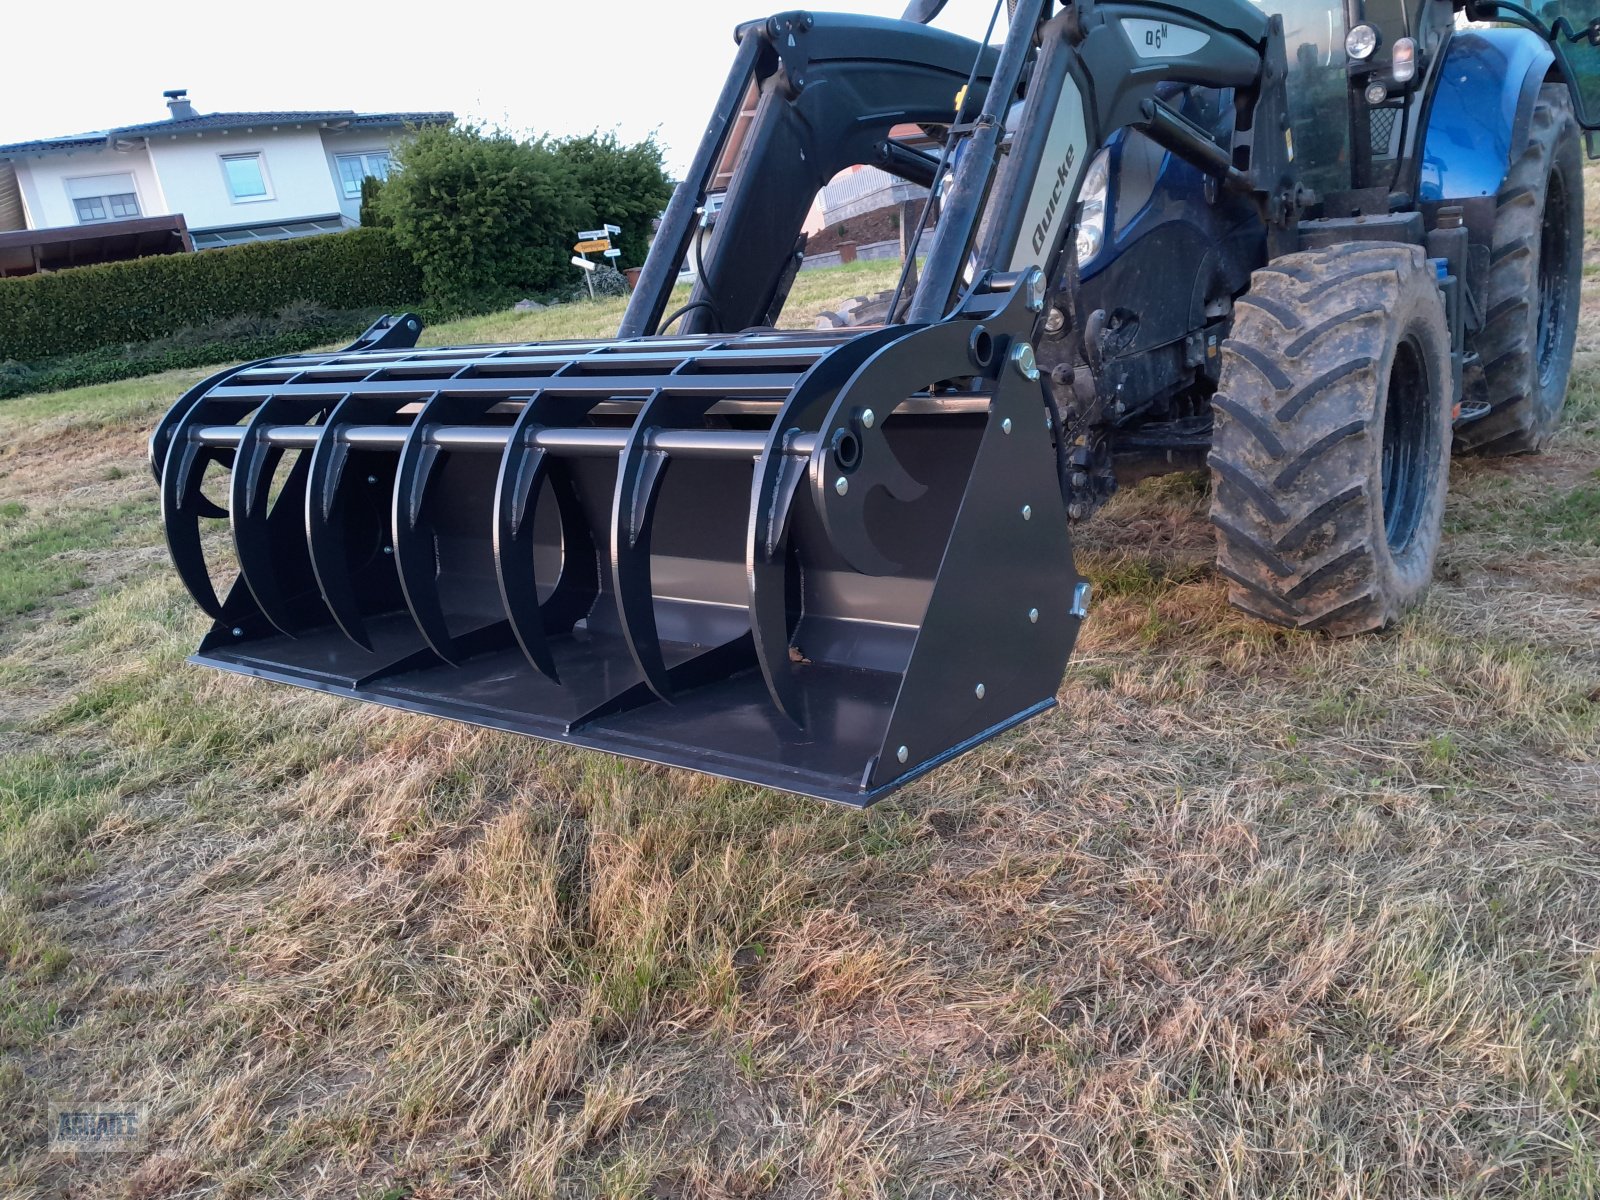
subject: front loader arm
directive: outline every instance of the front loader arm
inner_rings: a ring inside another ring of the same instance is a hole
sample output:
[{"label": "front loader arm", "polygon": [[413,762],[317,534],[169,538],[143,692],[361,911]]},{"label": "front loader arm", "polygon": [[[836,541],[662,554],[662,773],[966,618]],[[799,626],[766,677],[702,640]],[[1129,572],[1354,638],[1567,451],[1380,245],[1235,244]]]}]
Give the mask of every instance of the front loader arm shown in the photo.
[{"label": "front loader arm", "polygon": [[[1082,174],[1094,152],[1119,128],[1134,126],[1232,187],[1256,196],[1268,227],[1291,249],[1297,205],[1288,128],[1282,24],[1245,0],[1211,0],[1188,9],[1164,0],[1078,0],[1051,17],[1054,0],[1017,0],[1003,46],[984,46],[917,23],[791,11],[740,28],[740,52],[694,163],[670,206],[618,334],[631,337],[656,333],[714,178],[733,165],[715,229],[699,238],[698,277],[681,332],[728,332],[768,323],[781,301],[810,198],[838,172],[855,163],[896,161],[890,131],[905,123],[951,127],[946,162],[956,164],[941,189],[941,218],[904,320],[927,325],[950,316],[957,293],[990,278],[993,287],[1035,265],[1056,280]],[[1171,82],[1236,90],[1241,117],[1231,145],[1220,145],[1164,104],[1157,92]],[[750,119],[735,141],[732,130],[746,105]],[[1020,100],[1026,107],[1014,131],[1010,116]]]},{"label": "front loader arm", "polygon": [[[1004,60],[951,187],[946,213],[910,317],[913,322],[939,320],[959,282],[951,264],[966,264],[976,229],[982,229],[975,256],[980,270],[1005,275],[1039,265],[1051,281],[1058,278],[1081,178],[1093,155],[1117,129],[1134,126],[1234,189],[1252,194],[1283,249],[1292,249],[1300,198],[1295,182],[1285,86],[1286,66],[1281,20],[1238,0],[1185,7],[1153,0],[1125,4],[1080,0],[1035,27],[1035,54],[1025,85],[1027,108],[1008,155],[1000,162],[983,139],[986,126],[1001,127],[1012,94],[1004,90]],[[1240,121],[1230,146],[1221,146],[1163,102],[1158,89],[1171,82],[1237,90]],[[1018,4],[1012,30],[1045,7],[1037,0]]]}]

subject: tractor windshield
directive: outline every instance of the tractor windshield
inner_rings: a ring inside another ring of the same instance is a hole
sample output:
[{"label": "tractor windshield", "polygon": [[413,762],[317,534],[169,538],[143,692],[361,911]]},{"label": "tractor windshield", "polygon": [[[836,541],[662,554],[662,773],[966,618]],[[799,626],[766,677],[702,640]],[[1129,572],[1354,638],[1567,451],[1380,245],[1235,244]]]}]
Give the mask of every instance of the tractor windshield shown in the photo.
[{"label": "tractor windshield", "polygon": [[1600,0],[1532,0],[1526,5],[1485,0],[1477,0],[1468,6],[1468,17],[1479,20],[1506,21],[1532,29],[1548,39],[1560,62],[1574,101],[1580,124],[1589,129],[1600,129]]},{"label": "tractor windshield", "polygon": [[1307,186],[1323,193],[1351,188],[1351,132],[1347,115],[1349,110],[1347,60],[1345,49],[1346,21],[1344,0],[1266,0],[1262,7],[1283,16],[1289,73],[1289,110],[1300,177]]}]

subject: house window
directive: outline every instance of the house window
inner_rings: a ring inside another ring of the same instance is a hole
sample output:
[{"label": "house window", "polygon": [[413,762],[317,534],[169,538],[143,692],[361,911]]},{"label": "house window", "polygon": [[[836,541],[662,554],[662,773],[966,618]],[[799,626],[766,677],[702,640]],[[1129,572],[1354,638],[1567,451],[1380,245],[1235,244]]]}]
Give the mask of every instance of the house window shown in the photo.
[{"label": "house window", "polygon": [[221,160],[224,174],[232,201],[238,203],[254,202],[271,199],[262,154],[256,153],[222,156]]},{"label": "house window", "polygon": [[118,174],[74,178],[65,181],[68,197],[73,206],[78,223],[85,224],[140,217],[142,213],[132,175]]},{"label": "house window", "polygon": [[124,193],[108,196],[75,198],[75,202],[79,224],[137,217],[141,215],[136,194]]},{"label": "house window", "polygon": [[336,160],[343,193],[346,199],[359,199],[364,179],[369,176],[386,181],[390,172],[390,156],[386,150],[362,154],[337,155]]}]

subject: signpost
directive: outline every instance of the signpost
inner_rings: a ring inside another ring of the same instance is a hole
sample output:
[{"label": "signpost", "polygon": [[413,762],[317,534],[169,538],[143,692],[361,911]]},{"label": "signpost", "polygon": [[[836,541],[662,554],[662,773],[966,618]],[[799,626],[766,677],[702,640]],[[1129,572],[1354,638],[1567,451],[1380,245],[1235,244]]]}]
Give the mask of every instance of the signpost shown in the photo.
[{"label": "signpost", "polygon": [[590,253],[599,253],[608,259],[614,260],[620,257],[621,251],[613,247],[611,239],[613,235],[621,235],[621,227],[607,223],[598,229],[578,232],[579,241],[574,245],[575,255],[571,260],[572,264],[585,272],[584,276],[591,299],[595,298],[593,275],[598,266],[585,256]]}]

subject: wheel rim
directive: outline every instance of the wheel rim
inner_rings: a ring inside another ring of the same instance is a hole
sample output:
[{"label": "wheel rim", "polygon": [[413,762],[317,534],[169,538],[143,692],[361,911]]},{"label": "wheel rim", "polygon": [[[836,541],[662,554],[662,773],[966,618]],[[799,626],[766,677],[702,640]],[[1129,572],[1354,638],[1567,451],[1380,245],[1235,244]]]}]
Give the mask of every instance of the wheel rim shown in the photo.
[{"label": "wheel rim", "polygon": [[1541,234],[1539,273],[1539,306],[1536,348],[1538,376],[1541,389],[1548,389],[1554,382],[1561,364],[1562,335],[1567,317],[1570,262],[1567,198],[1561,172],[1555,171],[1551,176],[1546,195]]},{"label": "wheel rim", "polygon": [[1430,381],[1421,344],[1413,334],[1402,341],[1396,351],[1385,405],[1381,464],[1384,520],[1387,542],[1392,552],[1400,554],[1410,545],[1420,525],[1427,492]]}]

